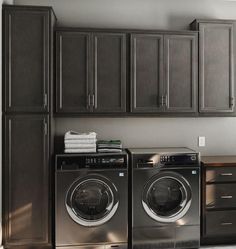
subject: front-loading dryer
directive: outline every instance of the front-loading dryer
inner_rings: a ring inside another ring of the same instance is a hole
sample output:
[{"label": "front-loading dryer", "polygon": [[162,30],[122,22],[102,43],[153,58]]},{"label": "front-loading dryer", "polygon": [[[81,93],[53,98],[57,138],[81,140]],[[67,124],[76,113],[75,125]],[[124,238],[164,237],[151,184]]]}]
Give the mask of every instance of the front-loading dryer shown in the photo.
[{"label": "front-loading dryer", "polygon": [[56,248],[60,248],[67,249],[71,248],[86,249],[108,249],[112,248],[123,249],[127,249],[128,229],[128,199],[127,152],[113,154],[109,153],[103,154],[62,154],[56,156],[56,170],[55,223],[55,238]]},{"label": "front-loading dryer", "polygon": [[200,173],[200,165],[199,154],[187,148],[151,148],[149,149],[129,149],[131,159],[132,173],[132,179],[130,179],[132,183],[132,215],[130,221],[130,237],[132,248],[136,249],[155,248],[198,248],[200,244]]}]

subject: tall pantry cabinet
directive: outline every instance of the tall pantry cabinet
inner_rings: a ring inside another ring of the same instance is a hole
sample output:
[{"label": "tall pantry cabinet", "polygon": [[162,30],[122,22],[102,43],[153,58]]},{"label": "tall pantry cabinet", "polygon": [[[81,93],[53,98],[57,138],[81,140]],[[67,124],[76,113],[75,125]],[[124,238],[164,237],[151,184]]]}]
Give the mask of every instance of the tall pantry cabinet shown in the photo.
[{"label": "tall pantry cabinet", "polygon": [[51,162],[52,148],[52,114],[53,66],[53,29],[56,19],[52,10],[50,7],[13,6],[3,6],[3,151],[3,239],[4,247],[9,248],[20,246],[23,248],[29,248],[50,247],[52,243],[51,238],[51,192],[50,190],[51,186],[50,177],[52,170]]}]

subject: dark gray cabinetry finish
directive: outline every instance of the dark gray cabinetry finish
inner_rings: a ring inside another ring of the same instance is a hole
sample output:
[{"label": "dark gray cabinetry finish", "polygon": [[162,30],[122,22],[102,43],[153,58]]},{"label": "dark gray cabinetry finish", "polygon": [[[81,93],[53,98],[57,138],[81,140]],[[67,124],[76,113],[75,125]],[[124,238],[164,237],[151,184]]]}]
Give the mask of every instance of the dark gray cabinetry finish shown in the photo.
[{"label": "dark gray cabinetry finish", "polygon": [[165,71],[164,75],[165,97],[164,99],[167,112],[197,112],[197,82],[198,78],[197,65],[198,60],[197,49],[197,34],[193,34],[189,35],[185,34],[173,34],[164,36],[164,65]]},{"label": "dark gray cabinetry finish", "polygon": [[33,246],[46,245],[50,243],[49,188],[49,138],[48,134],[49,122],[48,115],[7,115],[4,119],[4,169],[3,182],[4,180],[3,206],[4,214],[3,218],[4,236],[4,247],[19,246]]},{"label": "dark gray cabinetry finish", "polygon": [[131,112],[141,112],[145,113],[150,112],[159,112],[163,111],[162,99],[163,77],[163,35],[155,34],[131,34]]},{"label": "dark gray cabinetry finish", "polygon": [[3,103],[4,111],[11,112],[42,112],[49,111],[50,71],[50,56],[51,28],[53,15],[51,9],[46,7],[25,7],[25,8],[14,6],[4,6],[3,11],[3,25],[4,29],[3,44],[4,52],[3,56],[5,61],[3,69],[4,80],[3,81],[3,86],[5,94]]},{"label": "dark gray cabinetry finish", "polygon": [[3,242],[4,248],[13,248],[18,247],[23,249],[42,248],[50,248],[52,245],[51,233],[52,229],[51,224],[52,217],[51,208],[51,157],[53,152],[52,143],[53,130],[51,120],[52,120],[53,68],[53,30],[56,20],[52,8],[48,7],[7,5],[3,5],[3,126],[3,220]]},{"label": "dark gray cabinetry finish", "polygon": [[166,113],[170,112],[175,113],[195,113],[197,109],[196,97],[197,93],[197,79],[198,75],[197,68],[197,60],[198,56],[197,49],[197,32],[181,32],[175,33],[152,34],[131,34],[131,111],[141,113]]},{"label": "dark gray cabinetry finish", "polygon": [[229,113],[234,111],[234,103],[235,99],[234,88],[234,58],[233,47],[234,25],[232,21],[214,20],[196,20],[192,25],[193,29],[199,30],[199,113]]},{"label": "dark gray cabinetry finish", "polygon": [[90,55],[91,51],[90,44],[91,36],[89,33],[81,32],[57,32],[56,35],[56,57],[57,55],[56,62],[56,82],[57,80],[56,88],[56,92],[57,96],[56,101],[56,112],[71,112],[73,113],[88,112],[90,111],[89,101],[90,102],[89,96],[90,88],[89,84],[91,75],[90,74],[91,68],[90,70],[91,57]]},{"label": "dark gray cabinetry finish", "polygon": [[207,156],[202,158],[202,200],[201,204],[202,208],[201,217],[201,244],[224,244],[228,243],[235,244],[236,240],[236,175],[235,177],[236,169],[236,156]]},{"label": "dark gray cabinetry finish", "polygon": [[93,43],[93,91],[92,95],[94,99],[93,106],[93,111],[102,113],[107,112],[126,112],[126,35],[117,33],[94,33],[92,37]]},{"label": "dark gray cabinetry finish", "polygon": [[126,112],[126,34],[112,33],[77,31],[73,31],[57,31],[56,36],[57,46],[56,50],[57,72],[56,88],[57,93],[56,108],[57,113],[87,113],[92,112],[101,113]]}]

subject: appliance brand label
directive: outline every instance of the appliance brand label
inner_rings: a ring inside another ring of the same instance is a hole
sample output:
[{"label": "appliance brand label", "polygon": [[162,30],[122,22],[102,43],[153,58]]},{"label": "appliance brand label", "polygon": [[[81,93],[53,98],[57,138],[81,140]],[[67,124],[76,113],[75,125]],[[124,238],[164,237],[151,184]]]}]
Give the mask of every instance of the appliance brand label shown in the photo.
[{"label": "appliance brand label", "polygon": [[124,177],[124,173],[122,172],[120,172],[119,175],[120,177]]},{"label": "appliance brand label", "polygon": [[192,175],[196,175],[197,173],[197,171],[196,170],[192,170]]}]

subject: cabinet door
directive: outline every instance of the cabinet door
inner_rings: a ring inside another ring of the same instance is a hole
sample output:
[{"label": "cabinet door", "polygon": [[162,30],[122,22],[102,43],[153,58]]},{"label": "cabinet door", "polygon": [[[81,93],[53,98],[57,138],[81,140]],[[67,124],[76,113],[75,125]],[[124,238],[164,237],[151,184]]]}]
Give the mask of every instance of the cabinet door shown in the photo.
[{"label": "cabinet door", "polygon": [[16,115],[14,116],[6,116],[4,124],[5,125],[4,152],[4,186],[3,192],[4,196],[3,206],[4,212],[3,218],[4,226],[4,241],[5,247],[16,245],[47,245],[50,241],[50,232],[49,227],[50,223],[49,202],[49,172],[50,168],[48,154],[49,137],[47,133],[48,127],[48,115]]},{"label": "cabinet door", "polygon": [[200,77],[199,85],[200,95],[200,112],[212,113],[233,112],[234,110],[234,81],[233,77],[234,73],[233,54],[233,23],[199,23],[200,38],[199,41],[199,61],[200,71],[199,69]]},{"label": "cabinet door", "polygon": [[162,98],[163,68],[163,35],[153,34],[131,34],[131,112],[135,112],[152,113],[163,111]]},{"label": "cabinet door", "polygon": [[16,8],[4,7],[4,34],[3,38],[4,50],[4,100],[4,109],[8,112],[44,112],[49,110],[48,104],[49,80],[50,82],[49,69],[49,42],[50,12],[39,8],[21,7]]},{"label": "cabinet door", "polygon": [[94,101],[94,112],[126,112],[126,35],[117,33],[97,33],[93,35],[93,63],[94,79],[93,83]]},{"label": "cabinet door", "polygon": [[59,112],[75,113],[88,112],[90,111],[89,81],[90,67],[90,33],[62,31],[64,32],[57,32],[56,35],[56,111]]},{"label": "cabinet door", "polygon": [[197,62],[198,58],[197,51],[197,34],[178,34],[173,34],[171,35],[165,35],[164,42],[164,62],[165,68],[164,72],[165,86],[165,91],[164,100],[167,112],[196,112],[197,110],[196,98],[197,92]]}]

